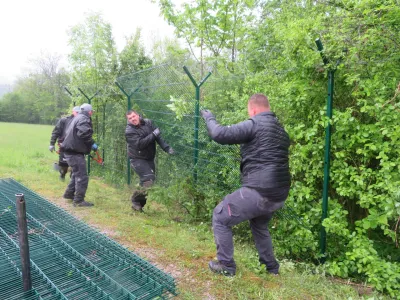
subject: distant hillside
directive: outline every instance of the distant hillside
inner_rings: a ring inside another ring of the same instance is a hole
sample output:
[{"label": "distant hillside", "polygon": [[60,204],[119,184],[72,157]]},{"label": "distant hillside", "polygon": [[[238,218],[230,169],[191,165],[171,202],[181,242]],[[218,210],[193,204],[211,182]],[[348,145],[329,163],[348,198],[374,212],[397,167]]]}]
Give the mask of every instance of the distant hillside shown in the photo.
[{"label": "distant hillside", "polygon": [[0,84],[0,98],[5,94],[11,92],[12,90],[12,89],[11,85],[4,85]]}]

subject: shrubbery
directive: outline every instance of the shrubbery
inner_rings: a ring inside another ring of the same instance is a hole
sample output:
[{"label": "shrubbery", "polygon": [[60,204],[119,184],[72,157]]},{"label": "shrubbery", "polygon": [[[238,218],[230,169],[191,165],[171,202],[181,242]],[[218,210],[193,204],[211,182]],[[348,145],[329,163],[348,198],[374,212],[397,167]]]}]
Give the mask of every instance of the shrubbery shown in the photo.
[{"label": "shrubbery", "polygon": [[[317,262],[320,258],[319,243],[325,136],[325,128],[329,121],[332,125],[331,166],[329,196],[329,216],[324,222],[328,237],[326,270],[329,274],[342,277],[355,277],[395,297],[400,291],[400,271],[398,250],[395,246],[395,229],[400,213],[400,202],[398,194],[400,183],[399,116],[400,48],[400,9],[395,1],[345,0],[341,1],[270,1],[253,3],[262,17],[241,24],[245,39],[237,44],[235,60],[229,61],[230,56],[223,52],[210,58],[208,62],[214,65],[214,73],[201,89],[201,106],[210,109],[222,124],[232,124],[246,119],[247,98],[256,91],[267,94],[274,110],[291,137],[290,168],[293,180],[292,187],[287,203],[288,209],[272,221],[271,228],[278,255],[302,261]],[[157,159],[159,186],[152,189],[151,196],[166,204],[172,215],[188,222],[206,221],[210,223],[213,208],[224,195],[239,187],[239,173],[238,148],[216,145],[208,139],[204,124],[200,119],[199,140],[200,155],[197,167],[198,181],[193,182],[194,120],[194,87],[183,72],[164,68],[161,74],[154,68],[139,74],[145,79],[136,81],[130,88],[141,86],[141,91],[133,97],[146,116],[155,120],[161,127],[165,138],[177,151],[177,156],[173,159],[160,152]],[[335,69],[335,86],[332,121],[326,118],[327,69]],[[330,63],[325,67],[315,44],[315,38],[320,38],[325,46],[324,54]],[[238,238],[244,241],[249,240],[249,232],[244,225],[235,229]]]}]

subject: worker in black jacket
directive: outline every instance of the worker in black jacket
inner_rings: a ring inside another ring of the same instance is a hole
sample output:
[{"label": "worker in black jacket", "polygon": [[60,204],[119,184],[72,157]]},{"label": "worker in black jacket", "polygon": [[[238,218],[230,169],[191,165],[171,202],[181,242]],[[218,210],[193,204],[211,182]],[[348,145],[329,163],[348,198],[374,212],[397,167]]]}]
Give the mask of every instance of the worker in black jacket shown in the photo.
[{"label": "worker in black jacket", "polygon": [[93,113],[92,105],[84,103],[86,104],[81,105],[79,114],[71,121],[66,130],[64,140],[61,146],[65,154],[65,158],[68,164],[72,169],[72,175],[69,183],[63,196],[64,198],[73,200],[75,206],[92,206],[94,204],[84,201],[89,180],[86,167],[85,155],[89,154],[91,150],[97,150],[98,147],[92,138],[93,131],[91,117]]},{"label": "worker in black jacket", "polygon": [[146,203],[146,193],[145,189],[151,186],[155,179],[155,165],[154,161],[156,152],[156,141],[163,150],[169,154],[174,154],[174,150],[161,138],[160,130],[154,126],[151,120],[142,118],[137,112],[131,110],[126,113],[126,117],[128,121],[128,125],[126,127],[125,134],[128,150],[128,156],[130,160],[131,166],[138,175],[140,179],[140,185],[143,189],[136,190],[131,197],[132,204],[132,208],[137,211],[141,211]]},{"label": "worker in black jacket", "polygon": [[236,266],[233,256],[232,226],[236,225],[244,221],[249,220],[259,257],[260,263],[266,265],[267,272],[278,275],[279,269],[279,264],[275,258],[268,226],[274,212],[282,207],[288,195],[290,187],[289,158],[289,136],[279,122],[274,113],[270,111],[270,105],[266,96],[262,94],[254,94],[248,101],[248,112],[250,119],[231,126],[220,126],[211,111],[205,110],[201,111],[202,117],[205,119],[209,135],[216,142],[222,144],[241,144],[241,188],[225,197],[214,209],[212,222],[217,252],[217,261],[210,261],[209,268],[214,272],[229,276],[235,276]]},{"label": "worker in black jacket", "polygon": [[[58,144],[62,144],[65,134],[65,130],[73,118],[78,114],[80,110],[80,106],[75,106],[72,111],[72,114],[66,117],[61,118],[56,124],[52,132],[51,137],[49,149],[51,152],[55,151],[55,144],[58,140]],[[68,165],[66,161],[65,162],[64,152],[59,149],[59,158],[58,167],[60,174],[60,179],[63,180],[65,179],[65,176],[68,171]]]}]

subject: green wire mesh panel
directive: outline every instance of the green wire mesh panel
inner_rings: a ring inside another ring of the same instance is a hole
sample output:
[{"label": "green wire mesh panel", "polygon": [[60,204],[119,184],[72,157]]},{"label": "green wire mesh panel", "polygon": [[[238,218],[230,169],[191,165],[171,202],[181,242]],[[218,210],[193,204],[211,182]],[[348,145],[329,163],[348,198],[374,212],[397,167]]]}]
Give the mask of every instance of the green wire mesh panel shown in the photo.
[{"label": "green wire mesh panel", "polygon": [[[170,276],[75,218],[12,179],[0,180],[0,264],[5,264],[8,276],[0,276],[0,296],[9,284],[8,278],[12,276],[16,278],[15,285],[21,280],[20,276],[19,255],[15,201],[15,193],[24,193],[26,202],[33,287],[36,293],[32,297],[36,296],[45,299],[165,299],[177,294],[175,280]],[[17,288],[8,298],[0,299],[10,299],[22,291]]]},{"label": "green wire mesh panel", "polygon": [[[23,290],[23,284],[21,274],[21,266],[17,263],[21,261],[18,256],[19,254],[18,250],[14,244],[10,240],[4,231],[0,227],[0,295],[0,299],[43,299],[39,295],[35,289],[25,292]],[[35,277],[35,273],[32,272],[33,281],[37,282]]]}]

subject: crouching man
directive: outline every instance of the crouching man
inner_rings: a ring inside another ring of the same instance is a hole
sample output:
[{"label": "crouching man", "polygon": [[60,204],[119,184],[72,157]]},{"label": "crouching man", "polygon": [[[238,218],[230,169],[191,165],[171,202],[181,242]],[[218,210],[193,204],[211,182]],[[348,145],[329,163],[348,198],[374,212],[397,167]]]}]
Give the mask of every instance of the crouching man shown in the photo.
[{"label": "crouching man", "polygon": [[209,135],[216,142],[222,144],[241,144],[241,188],[226,196],[214,209],[212,222],[217,252],[217,261],[210,261],[209,268],[214,272],[229,276],[234,276],[236,272],[236,266],[233,256],[234,251],[232,235],[232,226],[248,220],[259,256],[260,263],[265,265],[268,273],[279,274],[279,264],[275,258],[270,234],[268,228],[268,224],[276,210],[282,208],[288,195],[290,187],[289,158],[289,149],[290,143],[288,135],[270,108],[269,102],[266,96],[262,94],[254,94],[248,101],[248,109],[249,119],[231,126],[221,126],[211,112],[206,110],[200,111],[206,123]]}]

